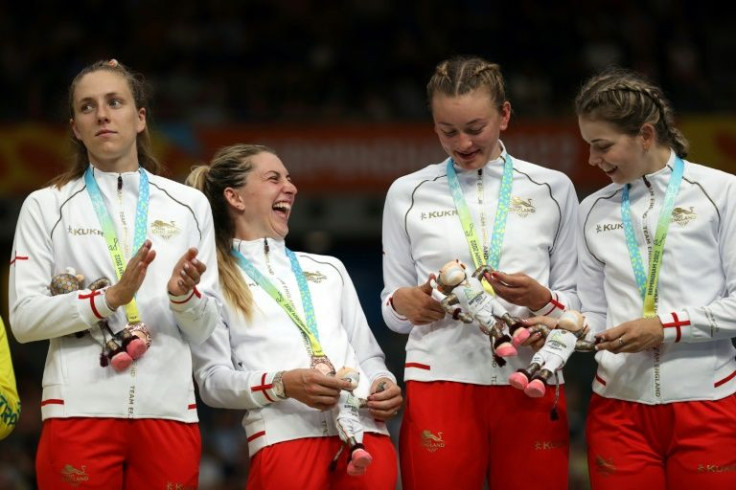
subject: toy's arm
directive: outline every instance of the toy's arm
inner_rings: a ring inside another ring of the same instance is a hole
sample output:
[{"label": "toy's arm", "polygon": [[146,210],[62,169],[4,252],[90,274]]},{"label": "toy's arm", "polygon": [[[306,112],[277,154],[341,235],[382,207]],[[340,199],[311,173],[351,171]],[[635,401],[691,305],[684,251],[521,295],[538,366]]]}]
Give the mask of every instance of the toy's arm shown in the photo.
[{"label": "toy's arm", "polygon": [[440,303],[445,311],[452,315],[453,319],[459,320],[464,323],[468,324],[473,322],[473,318],[468,314],[462,311],[462,309],[458,306],[459,302],[457,298],[454,294],[450,294],[440,301]]}]

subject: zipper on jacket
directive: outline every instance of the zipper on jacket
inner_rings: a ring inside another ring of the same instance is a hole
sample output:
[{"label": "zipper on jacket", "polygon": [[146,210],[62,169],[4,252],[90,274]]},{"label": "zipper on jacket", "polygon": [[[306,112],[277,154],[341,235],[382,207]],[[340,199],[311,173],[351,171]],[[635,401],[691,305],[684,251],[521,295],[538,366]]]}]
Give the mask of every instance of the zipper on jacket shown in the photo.
[{"label": "zipper on jacket", "polygon": [[274,273],[274,272],[271,266],[270,261],[270,249],[267,238],[264,238],[264,254],[265,262],[269,272],[273,277]]},{"label": "zipper on jacket", "polygon": [[122,190],[123,184],[122,174],[120,174],[118,175],[117,186],[117,190],[120,191]]},{"label": "zipper on jacket", "polygon": [[644,236],[648,251],[651,256],[653,243],[652,237],[650,230],[648,216],[650,212],[654,209],[656,202],[655,196],[651,184],[645,176],[643,176],[642,179],[649,193],[649,206],[645,211],[642,216],[642,231]]}]

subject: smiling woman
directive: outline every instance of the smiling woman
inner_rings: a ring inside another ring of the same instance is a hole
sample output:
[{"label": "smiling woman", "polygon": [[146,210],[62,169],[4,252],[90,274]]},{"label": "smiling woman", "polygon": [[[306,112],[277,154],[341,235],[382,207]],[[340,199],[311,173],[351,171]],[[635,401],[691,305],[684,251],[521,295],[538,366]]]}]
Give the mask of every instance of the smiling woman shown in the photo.
[{"label": "smiling woman", "polygon": [[[593,489],[646,488],[651,490],[736,489],[736,369],[736,350],[731,342],[736,335],[736,255],[733,241],[736,234],[736,176],[686,160],[688,142],[674,123],[674,110],[662,90],[637,72],[611,68],[593,76],[582,87],[575,101],[581,136],[590,146],[590,164],[600,167],[613,182],[585,198],[580,205],[580,232],[578,288],[584,314],[597,341],[597,369],[586,424],[586,438],[591,481]],[[601,466],[600,461],[614,461],[616,466]]]},{"label": "smiling woman", "polygon": [[200,347],[193,349],[196,377],[203,401],[215,407],[249,410],[244,420],[251,462],[247,488],[358,489],[394,489],[397,471],[395,453],[384,422],[395,415],[402,403],[401,390],[386,367],[383,354],[368,325],[350,277],[339,259],[289,250],[285,244],[288,222],[297,191],[276,152],[265,146],[240,144],[218,150],[209,166],[195,167],[186,182],[202,190],[211,201],[217,233],[218,261],[226,303],[223,325]]},{"label": "smiling woman", "polygon": [[[561,419],[554,421],[538,415],[553,408],[553,389],[543,399],[526,399],[507,383],[510,375],[531,360],[531,348],[521,347],[519,357],[503,367],[494,362],[490,340],[478,328],[460,327],[431,296],[431,281],[445,263],[456,258],[476,268],[486,264],[494,270],[490,283],[502,304],[512,315],[524,318],[539,314],[561,315],[566,307],[577,308],[575,284],[575,229],[577,198],[570,179],[563,173],[512,157],[499,138],[508,127],[511,111],[500,66],[477,57],[459,57],[439,62],[427,86],[436,135],[449,158],[395,180],[386,195],[383,219],[383,286],[381,306],[384,320],[391,330],[408,335],[405,375],[408,402],[401,428],[400,449],[403,488],[482,488],[485,481],[491,488],[531,488],[543,481],[549,489],[567,489],[568,435],[564,391],[560,398]],[[510,413],[524,422],[525,431],[516,431],[516,425],[496,422]],[[528,451],[538,440],[554,441],[554,451]],[[452,450],[427,450],[427,442],[438,441]]]}]

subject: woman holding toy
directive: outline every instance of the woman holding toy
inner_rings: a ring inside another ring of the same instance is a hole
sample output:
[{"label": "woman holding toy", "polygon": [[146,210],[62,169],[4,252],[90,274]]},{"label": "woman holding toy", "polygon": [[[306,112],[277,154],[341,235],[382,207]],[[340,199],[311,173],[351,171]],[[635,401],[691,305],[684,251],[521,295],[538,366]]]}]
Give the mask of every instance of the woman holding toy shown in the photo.
[{"label": "woman holding toy", "polygon": [[[512,157],[500,140],[500,133],[507,129],[512,112],[499,66],[477,57],[457,57],[439,63],[427,86],[436,135],[449,158],[396,180],[387,193],[383,219],[383,264],[384,288],[381,295],[383,318],[391,330],[409,335],[405,370],[407,402],[401,429],[400,454],[403,488],[482,488],[486,479],[491,488],[533,488],[544,480],[546,488],[567,489],[569,440],[564,390],[558,404],[560,420],[551,421],[549,414],[554,402],[554,390],[535,400],[508,385],[509,375],[530,363],[532,349],[524,348],[503,367],[494,361],[490,342],[477,326],[465,325],[453,319],[432,296],[432,281],[444,263],[459,258],[471,271],[486,264],[493,270],[489,280],[495,295],[512,316],[526,318],[536,315],[558,316],[567,308],[578,308],[574,276],[576,266],[575,225],[578,201],[571,181],[564,174]],[[545,450],[535,450],[540,441]]]},{"label": "woman holding toy", "polygon": [[[585,199],[580,206],[579,289],[583,312],[598,342],[597,367],[586,427],[590,476],[593,489],[635,488],[678,490],[697,488],[736,489],[736,379],[736,350],[731,341],[736,335],[736,212],[736,176],[687,161],[687,141],[674,124],[673,109],[660,88],[634,72],[612,68],[587,80],[575,100],[581,136],[590,146],[589,164],[601,168],[613,182]],[[601,233],[600,224],[621,224]]]},{"label": "woman holding toy", "polygon": [[50,186],[30,194],[23,204],[17,224],[10,269],[10,326],[19,343],[48,339],[50,343],[43,379],[41,411],[44,422],[36,460],[37,483],[40,489],[73,488],[127,489],[181,487],[193,488],[197,485],[201,449],[189,347],[209,337],[219,319],[217,300],[219,293],[213,226],[209,204],[202,193],[157,175],[162,169],[149,150],[148,107],[144,80],[114,59],[88,65],[73,79],[69,91],[70,126],[76,159],[71,169],[57,177]]},{"label": "woman holding toy", "polygon": [[195,167],[186,182],[205,192],[212,205],[217,232],[218,261],[226,304],[224,309],[225,326],[219,327],[208,341],[194,350],[195,374],[204,401],[215,407],[248,410],[243,422],[246,431],[251,462],[248,480],[248,489],[394,489],[397,475],[396,455],[384,422],[397,414],[402,402],[401,391],[384,363],[384,356],[367,323],[352,282],[343,264],[337,258],[290,251],[285,244],[289,219],[297,190],[284,166],[274,151],[265,146],[240,144],[218,150],[209,166]]}]

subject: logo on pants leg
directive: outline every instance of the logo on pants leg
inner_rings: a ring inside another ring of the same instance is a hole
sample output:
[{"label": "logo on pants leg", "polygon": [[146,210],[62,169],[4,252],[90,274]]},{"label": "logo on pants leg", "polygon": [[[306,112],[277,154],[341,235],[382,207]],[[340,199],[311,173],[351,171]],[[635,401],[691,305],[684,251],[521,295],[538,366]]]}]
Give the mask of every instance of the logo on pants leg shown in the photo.
[{"label": "logo on pants leg", "polygon": [[607,459],[600,455],[596,455],[595,464],[597,472],[605,476],[613,475],[616,471],[616,467],[613,462],[613,458],[609,458]]},{"label": "logo on pants leg", "polygon": [[445,443],[442,437],[442,432],[438,432],[435,436],[430,430],[424,430],[421,435],[422,441],[422,445],[431,453],[436,452],[437,450],[445,447]]},{"label": "logo on pants leg", "polygon": [[89,476],[86,472],[86,465],[82,465],[81,469],[77,469],[70,464],[66,464],[61,471],[62,479],[67,483],[73,486],[77,487],[81,483],[89,481]]}]

